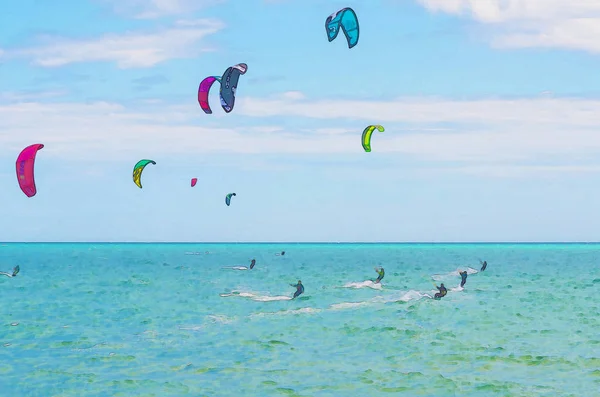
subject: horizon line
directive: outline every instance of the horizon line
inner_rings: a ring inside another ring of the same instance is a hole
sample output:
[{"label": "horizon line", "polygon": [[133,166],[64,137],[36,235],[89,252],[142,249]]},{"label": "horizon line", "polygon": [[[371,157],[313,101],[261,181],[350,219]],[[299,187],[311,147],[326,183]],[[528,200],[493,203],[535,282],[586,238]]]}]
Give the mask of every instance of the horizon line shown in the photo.
[{"label": "horizon line", "polygon": [[423,244],[427,245],[458,244],[484,245],[499,244],[527,244],[531,245],[536,244],[540,245],[545,244],[600,244],[600,241],[487,241],[471,242],[467,241],[463,242],[450,241],[444,242],[428,242],[424,241],[406,242],[372,242],[350,241],[331,242],[307,241],[279,241],[269,242],[265,241],[255,242],[244,241],[232,242],[221,241],[207,242],[173,241],[0,241],[1,245],[10,244],[198,244],[202,245],[215,244],[269,244],[273,245],[290,244],[325,244],[332,245],[337,244],[341,245],[358,244],[365,244],[412,245]]}]

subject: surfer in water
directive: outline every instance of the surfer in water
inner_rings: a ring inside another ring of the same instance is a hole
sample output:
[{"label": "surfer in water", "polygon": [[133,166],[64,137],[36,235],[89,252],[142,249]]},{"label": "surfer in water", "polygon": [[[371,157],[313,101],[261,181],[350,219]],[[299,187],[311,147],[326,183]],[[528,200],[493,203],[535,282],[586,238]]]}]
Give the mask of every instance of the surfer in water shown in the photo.
[{"label": "surfer in water", "polygon": [[436,285],[436,288],[440,291],[434,295],[434,299],[438,299],[438,300],[445,296],[447,294],[447,290],[442,282],[441,284],[438,288]]},{"label": "surfer in water", "polygon": [[466,271],[459,272],[459,273],[462,279],[460,285],[460,287],[463,287],[465,285],[467,278],[468,274],[467,271]]},{"label": "surfer in water", "polygon": [[253,258],[250,265],[250,269],[253,269],[254,265],[255,267],[256,262],[255,258],[254,260]]},{"label": "surfer in water", "polygon": [[294,287],[297,289],[295,293],[294,294],[292,299],[294,299],[300,295],[304,292],[304,287],[302,284],[301,280],[298,280],[298,283],[294,285],[295,284],[290,284],[290,286]]},{"label": "surfer in water", "polygon": [[480,259],[480,263],[482,264],[481,271],[485,271],[485,270],[487,266],[487,261],[483,261],[482,263]]},{"label": "surfer in water", "polygon": [[285,251],[280,252],[282,253],[274,254],[277,256],[284,256],[285,255]]},{"label": "surfer in water", "polygon": [[4,272],[0,272],[0,275],[3,275],[9,277],[9,278],[16,277],[20,270],[20,268],[17,264],[17,266],[13,268],[13,270],[12,274],[10,273]]},{"label": "surfer in water", "polygon": [[375,270],[378,274],[378,278],[375,281],[376,284],[381,282],[380,281],[384,278],[385,274],[385,272],[383,267],[379,268],[375,268]]}]

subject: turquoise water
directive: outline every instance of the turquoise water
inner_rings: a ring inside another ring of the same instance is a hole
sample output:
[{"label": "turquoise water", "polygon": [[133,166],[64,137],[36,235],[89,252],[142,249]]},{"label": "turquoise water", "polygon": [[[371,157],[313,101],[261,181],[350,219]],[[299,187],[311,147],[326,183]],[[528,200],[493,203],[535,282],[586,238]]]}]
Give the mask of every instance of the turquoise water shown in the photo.
[{"label": "turquoise water", "polygon": [[[597,299],[600,277],[597,261],[600,245],[400,244],[6,244],[0,247],[0,271],[9,271],[18,263],[22,270],[16,278],[0,277],[0,396],[261,396],[553,396],[597,396],[600,389],[600,304]],[[424,296],[434,294],[433,277],[445,283],[450,293],[439,302]],[[379,290],[367,280],[377,278],[373,266],[384,266],[386,275]],[[301,279],[306,289],[302,299],[291,300],[296,280]],[[464,289],[460,290],[457,269],[472,268]],[[247,267],[251,258],[258,260],[252,271],[222,267]],[[477,273],[480,258],[489,261],[487,271]],[[274,255],[285,249],[286,256]]]}]

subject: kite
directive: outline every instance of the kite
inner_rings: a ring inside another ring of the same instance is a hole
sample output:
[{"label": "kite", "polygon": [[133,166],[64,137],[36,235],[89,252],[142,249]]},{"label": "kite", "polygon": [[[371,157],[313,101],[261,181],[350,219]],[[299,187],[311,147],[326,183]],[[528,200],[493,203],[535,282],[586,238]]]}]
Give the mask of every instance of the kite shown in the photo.
[{"label": "kite", "polygon": [[226,69],[221,78],[220,99],[222,108],[228,113],[232,111],[234,106],[237,87],[240,76],[246,73],[248,67],[245,63],[241,63]]},{"label": "kite", "polygon": [[344,8],[329,16],[326,20],[325,26],[329,42],[332,42],[338,35],[340,28],[342,29],[347,40],[349,48],[353,48],[358,43],[359,35],[359,23],[356,14],[352,8]]},{"label": "kite", "polygon": [[16,172],[18,181],[20,188],[26,196],[31,197],[35,196],[37,192],[34,177],[34,165],[37,152],[45,146],[42,144],[33,144],[23,149],[16,160]]},{"label": "kite", "polygon": [[208,76],[200,83],[198,91],[198,101],[203,111],[207,114],[213,114],[209,104],[208,99],[209,92],[211,88],[215,81],[221,82],[221,78],[216,76]]},{"label": "kite", "polygon": [[236,196],[236,193],[230,193],[226,195],[225,202],[227,206],[230,206],[230,204],[232,196]]},{"label": "kite", "polygon": [[194,187],[195,186],[197,182],[197,178],[192,178],[191,181],[191,187]]},{"label": "kite", "polygon": [[371,135],[376,128],[379,132],[384,132],[384,127],[380,125],[371,125],[367,127],[366,127],[362,134],[362,145],[366,153],[367,152],[371,152],[371,147],[370,143],[371,139]]},{"label": "kite", "polygon": [[142,172],[147,165],[150,164],[156,165],[156,162],[152,160],[141,160],[134,166],[133,173],[133,180],[136,185],[141,189],[142,187],[141,180],[141,176]]}]

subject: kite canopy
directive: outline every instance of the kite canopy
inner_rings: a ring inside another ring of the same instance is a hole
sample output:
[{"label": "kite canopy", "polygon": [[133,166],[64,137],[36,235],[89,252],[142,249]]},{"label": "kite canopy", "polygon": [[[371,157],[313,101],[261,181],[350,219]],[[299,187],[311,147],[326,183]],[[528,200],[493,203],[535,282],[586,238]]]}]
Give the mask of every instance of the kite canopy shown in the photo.
[{"label": "kite canopy", "polygon": [[373,131],[376,129],[380,132],[384,132],[384,127],[380,125],[371,125],[367,127],[366,127],[362,134],[362,145],[365,152],[371,152],[371,144],[370,144]]},{"label": "kite canopy", "polygon": [[192,178],[191,181],[191,187],[194,187],[195,186],[197,182],[197,178]]},{"label": "kite canopy", "polygon": [[235,96],[240,76],[246,73],[248,67],[246,63],[241,63],[226,69],[221,78],[221,82],[220,95],[221,105],[225,112],[229,113],[233,110],[235,101]]},{"label": "kite canopy", "polygon": [[211,88],[215,81],[221,81],[221,78],[216,76],[208,76],[200,83],[198,91],[198,101],[203,111],[207,114],[213,114],[209,104],[208,100],[208,96]]},{"label": "kite canopy", "polygon": [[344,8],[331,15],[326,19],[325,26],[329,42],[333,41],[338,35],[340,28],[342,29],[347,40],[349,48],[353,48],[358,43],[359,35],[359,25],[357,15],[352,8]]},{"label": "kite canopy", "polygon": [[33,144],[23,149],[16,160],[16,170],[17,178],[20,188],[26,196],[31,197],[35,196],[37,192],[34,177],[34,165],[37,152],[45,146],[42,144]]},{"label": "kite canopy", "polygon": [[236,196],[236,193],[230,193],[226,195],[225,202],[227,206],[230,206],[232,196]]},{"label": "kite canopy", "polygon": [[133,173],[133,180],[136,185],[141,189],[142,188],[141,179],[142,172],[147,165],[150,164],[156,165],[156,162],[152,160],[141,160],[134,166]]}]

